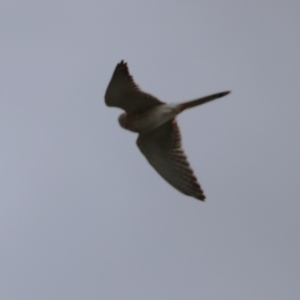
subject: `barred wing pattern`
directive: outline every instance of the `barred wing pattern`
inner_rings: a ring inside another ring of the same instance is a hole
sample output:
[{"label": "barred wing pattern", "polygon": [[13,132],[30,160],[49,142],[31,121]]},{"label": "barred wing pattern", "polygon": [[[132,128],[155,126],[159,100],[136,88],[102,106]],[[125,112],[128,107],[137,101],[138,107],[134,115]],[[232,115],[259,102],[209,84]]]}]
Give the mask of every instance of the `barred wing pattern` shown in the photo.
[{"label": "barred wing pattern", "polygon": [[182,193],[200,200],[204,201],[205,196],[187,160],[187,158],[181,146],[181,138],[179,129],[176,120],[174,119],[153,130],[143,134],[140,134],[137,140],[137,145],[150,164],[165,180]]},{"label": "barred wing pattern", "polygon": [[140,90],[138,86],[134,81],[133,77],[130,75],[127,64],[122,60],[116,67],[113,74],[106,91],[105,96],[105,103],[109,106],[118,107],[124,110],[129,113],[132,112],[141,112],[148,108],[152,107],[159,104],[163,103],[155,97],[151,95]]}]

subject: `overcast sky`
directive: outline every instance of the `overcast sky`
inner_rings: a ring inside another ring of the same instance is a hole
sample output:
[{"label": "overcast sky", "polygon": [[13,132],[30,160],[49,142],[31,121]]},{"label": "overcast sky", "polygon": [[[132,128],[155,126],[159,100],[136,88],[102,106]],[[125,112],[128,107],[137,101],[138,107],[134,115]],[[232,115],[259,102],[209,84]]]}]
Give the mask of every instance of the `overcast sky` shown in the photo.
[{"label": "overcast sky", "polygon": [[[236,1],[173,1],[169,0],[135,1],[57,1],[14,1],[2,0],[0,6],[0,135],[1,139],[0,152],[0,299],[10,300],[179,299],[280,299],[300,299],[300,198],[300,116],[300,2],[272,0]],[[152,169],[135,144],[136,135],[119,127],[117,119],[122,110],[106,107],[103,97],[115,66],[122,58],[127,62],[135,80],[145,92],[149,92],[166,102],[178,102],[226,90],[233,90],[231,95],[185,112],[178,119],[182,134],[184,149],[207,197],[204,203],[181,194],[169,185]]]}]

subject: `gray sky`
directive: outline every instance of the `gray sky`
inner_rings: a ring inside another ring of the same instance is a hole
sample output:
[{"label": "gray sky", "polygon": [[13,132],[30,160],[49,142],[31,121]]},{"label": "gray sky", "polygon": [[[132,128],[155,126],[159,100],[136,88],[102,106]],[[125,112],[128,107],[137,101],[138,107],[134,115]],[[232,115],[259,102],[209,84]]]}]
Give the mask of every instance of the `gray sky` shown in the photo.
[{"label": "gray sky", "polygon": [[[1,39],[0,56],[0,137],[1,190],[0,213],[0,298],[5,300],[76,299],[300,299],[299,185],[300,71],[299,1],[142,1],[4,1],[0,8]],[[135,79],[142,89],[167,102],[182,101],[229,89],[233,91],[231,95],[183,113],[179,118],[184,148],[207,197],[204,203],[181,194],[164,182],[149,165],[135,145],[136,135],[120,128],[117,119],[122,110],[105,107],[103,96],[115,66],[122,59],[126,60]]]}]

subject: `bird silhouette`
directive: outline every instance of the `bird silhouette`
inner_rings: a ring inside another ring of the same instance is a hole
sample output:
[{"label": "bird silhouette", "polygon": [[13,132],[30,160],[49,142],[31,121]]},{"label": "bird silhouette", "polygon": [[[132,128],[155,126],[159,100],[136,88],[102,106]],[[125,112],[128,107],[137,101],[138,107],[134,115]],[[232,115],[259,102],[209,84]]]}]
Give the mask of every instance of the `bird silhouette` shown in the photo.
[{"label": "bird silhouette", "polygon": [[138,147],[153,168],[170,184],[179,191],[184,194],[195,198],[204,201],[205,197],[203,190],[202,190],[182,148],[180,131],[175,118],[178,114],[185,110],[208,102],[227,95],[231,91],[226,91],[214,94],[197,99],[185,102],[168,104],[161,101],[150,94],[143,92],[134,81],[133,77],[130,74],[127,64],[122,60],[116,67],[107,88],[105,95],[105,102],[108,106],[121,108],[126,112],[121,114],[118,120],[122,128],[135,132],[139,134],[136,142]]}]

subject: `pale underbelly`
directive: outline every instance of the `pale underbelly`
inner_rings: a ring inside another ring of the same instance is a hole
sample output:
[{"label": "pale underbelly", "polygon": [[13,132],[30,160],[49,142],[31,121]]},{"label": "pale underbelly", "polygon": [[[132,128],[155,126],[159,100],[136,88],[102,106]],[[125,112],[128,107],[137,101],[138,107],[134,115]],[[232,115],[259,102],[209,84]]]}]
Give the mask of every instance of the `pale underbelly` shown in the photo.
[{"label": "pale underbelly", "polygon": [[131,130],[135,132],[142,133],[152,130],[160,126],[168,121],[172,119],[181,111],[178,104],[163,104],[155,107],[144,113],[133,116],[129,122],[127,129]]}]

